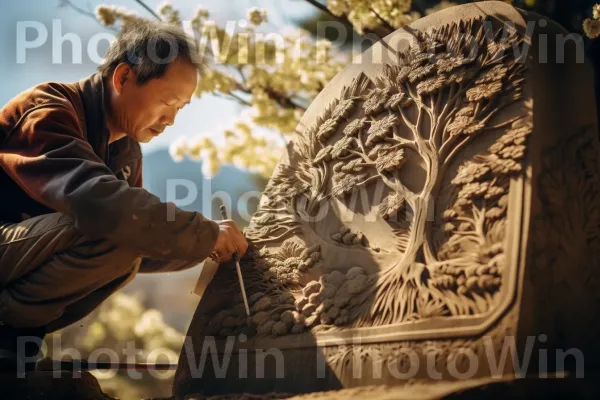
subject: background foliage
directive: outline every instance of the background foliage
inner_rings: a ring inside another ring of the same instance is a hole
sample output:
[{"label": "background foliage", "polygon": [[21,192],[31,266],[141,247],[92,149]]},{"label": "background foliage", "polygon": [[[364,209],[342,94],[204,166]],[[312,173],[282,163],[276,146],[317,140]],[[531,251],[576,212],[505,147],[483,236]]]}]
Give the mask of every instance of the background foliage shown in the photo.
[{"label": "background foliage", "polygon": [[[197,41],[207,46],[207,67],[198,84],[196,96],[209,92],[243,104],[247,108],[233,124],[233,128],[220,133],[226,138],[219,146],[214,138],[204,136],[196,138],[176,140],[171,147],[171,155],[176,161],[186,157],[203,161],[203,175],[212,177],[225,162],[258,174],[268,179],[284,148],[307,107],[327,83],[350,61],[353,52],[365,50],[333,45],[328,38],[315,38],[316,21],[336,20],[342,23],[357,34],[377,39],[383,37],[397,29],[435,11],[471,1],[423,0],[331,0],[320,2],[316,0],[304,0],[320,11],[313,21],[307,21],[295,31],[283,33],[283,42],[270,41],[261,28],[269,18],[267,10],[256,8],[247,9],[247,25],[237,25],[234,31],[215,23],[207,9],[199,6],[194,15],[182,15],[174,4],[166,2],[154,10],[147,6],[148,16],[137,16],[126,9],[111,5],[100,5],[96,10],[97,19],[108,27],[119,29],[135,18],[154,18],[180,25],[184,19],[190,21]],[[600,36],[600,5],[595,5],[595,0],[504,0],[516,6],[545,15],[558,22],[569,30],[585,36],[588,56],[596,66],[600,63],[598,59],[598,44],[592,39]]]}]

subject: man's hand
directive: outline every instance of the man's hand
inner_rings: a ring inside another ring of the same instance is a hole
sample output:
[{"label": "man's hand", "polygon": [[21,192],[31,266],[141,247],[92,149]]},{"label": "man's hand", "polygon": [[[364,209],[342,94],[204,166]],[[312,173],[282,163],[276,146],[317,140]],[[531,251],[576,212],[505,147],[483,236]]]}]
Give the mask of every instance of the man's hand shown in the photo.
[{"label": "man's hand", "polygon": [[234,221],[230,220],[224,220],[222,221],[215,221],[219,224],[220,232],[212,252],[219,263],[226,262],[232,259],[232,254],[238,250],[240,259],[245,254],[248,248],[248,243]]}]

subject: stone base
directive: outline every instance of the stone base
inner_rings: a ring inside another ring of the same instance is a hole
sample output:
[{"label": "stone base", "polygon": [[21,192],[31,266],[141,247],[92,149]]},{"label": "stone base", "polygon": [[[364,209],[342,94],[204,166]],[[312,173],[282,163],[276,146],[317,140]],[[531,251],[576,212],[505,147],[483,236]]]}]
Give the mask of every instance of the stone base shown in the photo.
[{"label": "stone base", "polygon": [[600,373],[588,374],[586,379],[548,377],[547,379],[535,378],[527,378],[519,379],[514,376],[507,376],[496,379],[492,378],[476,379],[457,382],[436,382],[421,383],[410,386],[369,386],[331,391],[319,392],[297,396],[273,393],[261,395],[253,394],[237,394],[205,397],[201,395],[187,397],[196,400],[226,400],[236,399],[253,400],[276,399],[303,400],[338,400],[354,398],[369,398],[383,400],[437,399],[442,398],[454,400],[465,400],[487,398],[485,400],[515,398],[561,398],[594,399],[600,397],[600,389],[596,383]]}]

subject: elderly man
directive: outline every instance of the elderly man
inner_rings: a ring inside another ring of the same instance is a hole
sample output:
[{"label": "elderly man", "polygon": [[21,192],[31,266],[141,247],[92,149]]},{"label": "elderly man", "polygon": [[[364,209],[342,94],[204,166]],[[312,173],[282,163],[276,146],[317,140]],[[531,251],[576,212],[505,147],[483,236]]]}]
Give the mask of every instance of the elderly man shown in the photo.
[{"label": "elderly man", "polygon": [[[165,24],[139,21],[128,26],[111,46],[99,71],[76,83],[47,82],[20,93],[0,110],[0,364],[12,368],[23,351],[17,351],[18,336],[40,337],[83,318],[110,295],[130,281],[137,272],[161,272],[182,270],[198,264],[211,254],[223,261],[229,260],[236,249],[243,255],[248,245],[233,221],[212,221],[195,212],[184,211],[162,201],[142,188],[142,156],[138,142],[148,142],[162,133],[166,126],[172,125],[179,110],[189,102],[196,88],[198,69],[193,44],[181,30]],[[38,350],[26,348],[26,354]]]}]

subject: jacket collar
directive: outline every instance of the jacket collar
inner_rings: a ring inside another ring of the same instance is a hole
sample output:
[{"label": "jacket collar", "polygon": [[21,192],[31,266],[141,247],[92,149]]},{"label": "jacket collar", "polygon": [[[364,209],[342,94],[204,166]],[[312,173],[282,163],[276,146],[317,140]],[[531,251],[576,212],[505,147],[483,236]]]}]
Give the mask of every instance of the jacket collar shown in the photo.
[{"label": "jacket collar", "polygon": [[91,145],[98,156],[107,163],[109,154],[109,143],[110,133],[106,124],[105,99],[104,83],[100,72],[96,72],[78,82],[79,89],[84,109],[87,140]]}]

